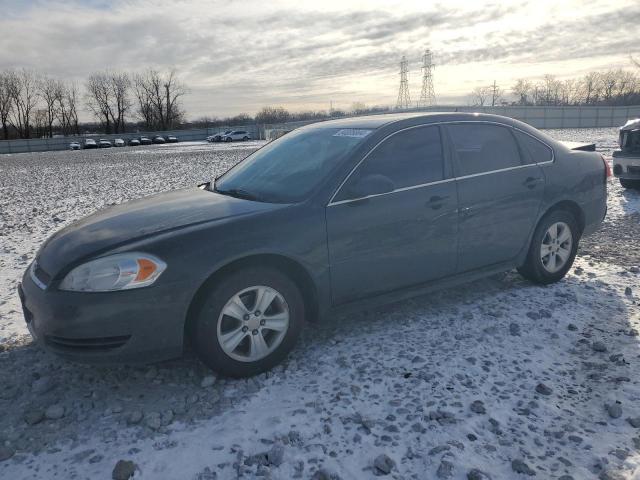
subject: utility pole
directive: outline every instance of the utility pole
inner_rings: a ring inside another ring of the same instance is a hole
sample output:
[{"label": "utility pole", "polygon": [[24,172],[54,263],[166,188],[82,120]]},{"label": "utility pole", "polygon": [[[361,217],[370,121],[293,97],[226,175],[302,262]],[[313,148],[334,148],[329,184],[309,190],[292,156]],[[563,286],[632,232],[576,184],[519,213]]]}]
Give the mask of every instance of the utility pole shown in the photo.
[{"label": "utility pole", "polygon": [[432,53],[430,49],[426,49],[422,57],[423,63],[422,67],[423,73],[423,79],[420,99],[418,103],[420,107],[427,107],[436,105],[436,98],[433,83],[433,72],[435,65],[432,61]]},{"label": "utility pole", "polygon": [[399,89],[397,102],[396,109],[408,109],[411,103],[408,85],[408,62],[403,55],[400,64],[400,85]]},{"label": "utility pole", "polygon": [[501,95],[500,90],[500,89],[497,85],[495,79],[491,87],[492,91],[492,102],[491,106],[494,107],[496,103],[499,99]]}]

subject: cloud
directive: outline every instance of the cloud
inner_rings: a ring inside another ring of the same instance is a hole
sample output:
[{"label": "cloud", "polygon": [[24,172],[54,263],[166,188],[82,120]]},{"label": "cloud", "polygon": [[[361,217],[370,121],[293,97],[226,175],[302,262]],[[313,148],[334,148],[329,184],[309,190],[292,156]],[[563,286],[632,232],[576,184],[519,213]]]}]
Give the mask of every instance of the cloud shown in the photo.
[{"label": "cloud", "polygon": [[[450,2],[425,6],[425,2],[370,1],[362,5],[328,1],[316,7],[285,0],[259,2],[134,0],[109,2],[97,0],[15,2],[0,0],[2,43],[0,50],[0,68],[27,67],[80,82],[91,72],[104,69],[135,71],[149,68],[164,69],[175,68],[192,92],[184,101],[190,116],[253,112],[262,105],[279,103],[297,109],[327,104],[330,99],[347,107],[351,102],[392,103],[395,96],[399,58],[404,54],[410,59],[411,82],[419,81],[419,63],[423,49],[430,44],[434,50],[439,94],[450,97],[473,82],[489,82],[494,65],[513,65],[513,78],[519,76],[521,64],[535,64],[540,76],[549,66],[572,60],[572,69],[579,60],[583,69],[596,59],[611,58],[613,62],[638,51],[636,27],[640,22],[640,5],[631,0],[612,3],[593,1],[588,6],[549,0],[491,3]],[[465,65],[470,65],[465,78],[450,73]],[[615,25],[615,34],[607,34],[606,25]]]}]

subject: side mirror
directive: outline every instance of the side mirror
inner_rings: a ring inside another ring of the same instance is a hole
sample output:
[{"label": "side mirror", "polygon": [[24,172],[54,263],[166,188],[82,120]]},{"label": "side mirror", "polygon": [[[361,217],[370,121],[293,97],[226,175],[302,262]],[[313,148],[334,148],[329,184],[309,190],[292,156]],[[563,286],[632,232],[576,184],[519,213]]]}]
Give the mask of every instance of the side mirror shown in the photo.
[{"label": "side mirror", "polygon": [[388,193],[395,190],[395,186],[392,180],[385,176],[380,174],[367,174],[360,178],[353,184],[349,190],[349,196],[352,198],[360,198],[378,194]]}]

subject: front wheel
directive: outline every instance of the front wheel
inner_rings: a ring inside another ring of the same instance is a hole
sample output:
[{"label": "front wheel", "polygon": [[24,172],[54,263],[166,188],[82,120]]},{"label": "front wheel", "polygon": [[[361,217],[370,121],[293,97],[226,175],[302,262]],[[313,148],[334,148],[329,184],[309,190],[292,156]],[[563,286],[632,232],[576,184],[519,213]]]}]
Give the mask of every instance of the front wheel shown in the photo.
[{"label": "front wheel", "polygon": [[266,371],[281,362],[292,349],[300,333],[304,316],[304,304],[300,291],[289,278],[278,270],[262,267],[252,267],[235,272],[210,289],[197,315],[192,333],[194,345],[201,360],[213,370],[230,377],[247,377]]},{"label": "front wheel", "polygon": [[556,210],[542,218],[535,230],[525,264],[518,269],[519,273],[529,280],[541,284],[548,284],[556,282],[562,279],[571,267],[576,256],[580,231],[573,213],[563,210]]},{"label": "front wheel", "polygon": [[640,180],[625,179],[621,178],[620,179],[620,183],[623,188],[630,189],[640,189]]},{"label": "front wheel", "polygon": [[230,137],[228,137],[224,140],[227,142],[231,142],[232,140],[232,138]]}]

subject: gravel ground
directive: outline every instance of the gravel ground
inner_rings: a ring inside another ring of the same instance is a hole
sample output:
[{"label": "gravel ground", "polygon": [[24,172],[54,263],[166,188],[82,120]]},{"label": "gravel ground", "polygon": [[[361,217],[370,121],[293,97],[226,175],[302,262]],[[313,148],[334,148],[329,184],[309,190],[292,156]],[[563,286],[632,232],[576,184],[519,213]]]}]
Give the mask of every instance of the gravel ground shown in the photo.
[{"label": "gravel ground", "polygon": [[[511,271],[455,290],[444,291],[371,311],[337,318],[308,328],[289,359],[273,371],[247,381],[216,378],[189,354],[181,359],[149,366],[95,367],[66,362],[31,346],[15,291],[19,278],[43,240],[55,230],[99,208],[152,193],[205,181],[242,159],[258,142],[228,147],[196,143],[154,147],[0,156],[0,449],[0,478],[141,478],[145,479],[308,478],[490,478],[636,478],[640,471],[640,341],[640,277],[640,195],[611,182],[608,219],[600,231],[582,241],[576,265],[565,281],[546,287],[533,286]],[[616,129],[551,131],[560,139],[597,141],[599,149],[608,154],[615,145]]]}]

